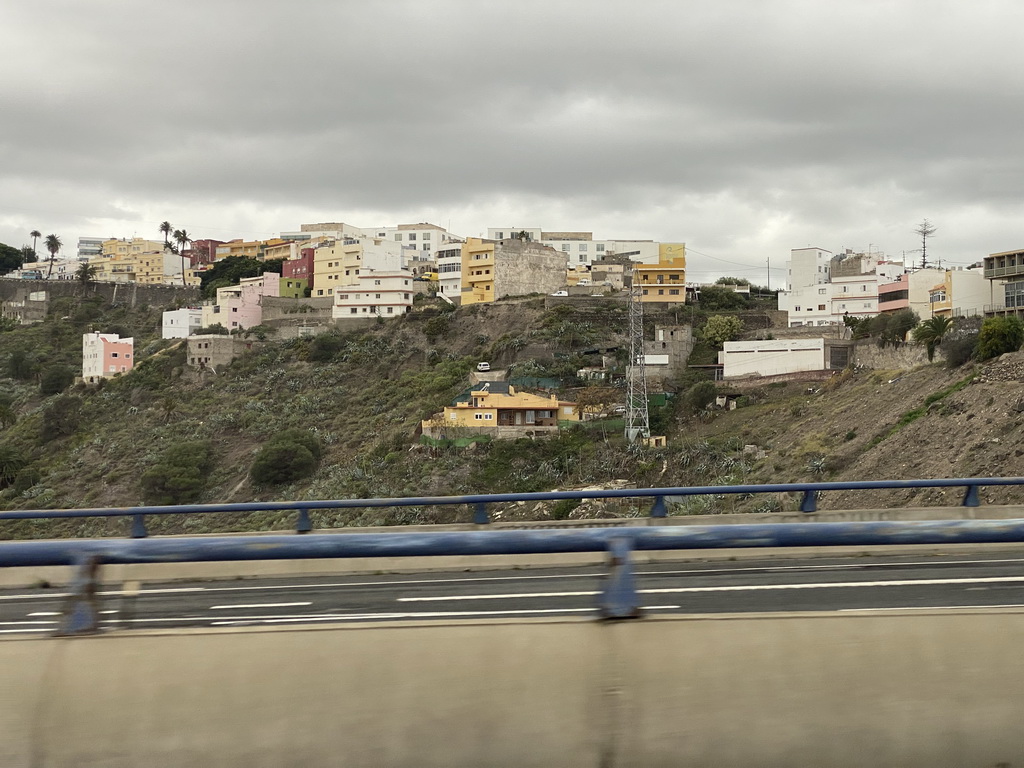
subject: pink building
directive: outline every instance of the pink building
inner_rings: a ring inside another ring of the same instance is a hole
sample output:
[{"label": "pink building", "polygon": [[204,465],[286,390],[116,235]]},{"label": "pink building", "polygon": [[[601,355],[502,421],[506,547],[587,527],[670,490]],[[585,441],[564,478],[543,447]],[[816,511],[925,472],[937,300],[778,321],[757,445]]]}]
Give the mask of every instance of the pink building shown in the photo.
[{"label": "pink building", "polygon": [[218,289],[216,302],[204,305],[202,309],[202,327],[208,327],[218,324],[231,331],[254,327],[262,323],[262,296],[280,296],[280,284],[281,274],[266,272],[262,276],[242,279],[239,284]]},{"label": "pink building", "polygon": [[100,379],[109,377],[132,370],[134,363],[133,338],[121,339],[117,334],[85,333],[83,337],[83,380],[87,383],[97,383]]}]

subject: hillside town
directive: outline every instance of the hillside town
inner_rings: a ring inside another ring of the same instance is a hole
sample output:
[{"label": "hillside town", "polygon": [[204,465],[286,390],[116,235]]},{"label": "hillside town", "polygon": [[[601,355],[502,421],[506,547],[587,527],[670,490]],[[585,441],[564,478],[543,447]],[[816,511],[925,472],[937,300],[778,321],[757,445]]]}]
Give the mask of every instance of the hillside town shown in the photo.
[{"label": "hillside town", "polygon": [[[161,332],[164,339],[188,339],[188,365],[216,369],[253,345],[236,335],[255,328],[272,327],[278,339],[315,335],[331,328],[355,328],[407,314],[419,297],[433,297],[455,307],[488,304],[512,297],[543,295],[570,302],[598,297],[621,299],[635,287],[640,303],[668,307],[695,302],[703,286],[687,280],[686,244],[622,239],[596,239],[589,231],[547,231],[537,227],[488,227],[486,237],[464,237],[428,222],[367,229],[340,222],[310,223],[265,241],[192,239],[187,232],[162,222],[163,240],[81,237],[75,256],[61,256],[61,238],[51,234],[42,241],[50,257],[37,260],[36,243],[41,233],[33,230],[33,246],[21,249],[26,261],[4,277],[23,281],[65,280],[206,289],[207,299],[164,311]],[[889,257],[880,250],[832,252],[819,247],[792,248],[787,261],[785,286],[776,292],[778,315],[770,338],[725,340],[713,370],[719,379],[841,369],[852,362],[850,342],[858,323],[902,312],[915,318],[902,336],[923,320],[1015,315],[1024,304],[1024,250],[988,254],[967,267],[946,268],[927,262],[927,238],[933,231],[924,221],[920,263]],[[88,382],[131,370],[133,360],[128,352],[103,351],[132,343],[115,335],[95,332],[83,339],[82,379]],[[43,287],[21,300],[3,302],[3,315],[20,323],[33,322],[47,298]],[[267,267],[250,277],[210,280],[218,266],[235,258]],[[750,293],[749,281],[723,281],[730,291]],[[649,349],[648,366],[665,366],[664,356]]]}]

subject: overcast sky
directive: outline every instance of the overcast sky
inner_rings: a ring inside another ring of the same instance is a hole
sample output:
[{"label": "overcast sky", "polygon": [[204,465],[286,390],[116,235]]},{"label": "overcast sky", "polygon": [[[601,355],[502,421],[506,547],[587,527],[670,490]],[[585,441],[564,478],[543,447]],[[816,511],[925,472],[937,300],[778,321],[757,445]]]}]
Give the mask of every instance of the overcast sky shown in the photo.
[{"label": "overcast sky", "polygon": [[992,252],[1024,247],[1024,73],[1019,42],[1024,6],[1019,0],[749,1],[377,0],[6,0],[0,4],[0,243],[26,245],[31,229],[60,235],[70,256],[79,236],[159,237],[158,224],[165,219],[197,238],[269,237],[305,222],[342,221],[366,228],[427,220],[467,236],[506,226],[592,231],[598,239],[634,238],[686,242],[690,277],[698,280],[733,274],[764,284],[771,259],[773,285],[781,284],[785,260],[794,246],[883,251],[898,258],[921,245],[913,230],[926,216],[938,229],[928,248],[930,260],[966,265]]}]

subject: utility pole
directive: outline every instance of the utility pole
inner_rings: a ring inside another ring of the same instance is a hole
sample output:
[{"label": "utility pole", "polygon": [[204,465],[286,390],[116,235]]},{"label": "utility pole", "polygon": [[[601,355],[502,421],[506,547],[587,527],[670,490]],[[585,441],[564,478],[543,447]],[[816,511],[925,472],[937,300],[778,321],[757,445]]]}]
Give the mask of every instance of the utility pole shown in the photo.
[{"label": "utility pole", "polygon": [[625,436],[629,442],[636,442],[638,437],[645,439],[650,437],[649,417],[644,346],[642,290],[634,269],[630,290],[627,296],[630,339],[629,363],[627,369],[627,380],[628,390],[625,426]]}]

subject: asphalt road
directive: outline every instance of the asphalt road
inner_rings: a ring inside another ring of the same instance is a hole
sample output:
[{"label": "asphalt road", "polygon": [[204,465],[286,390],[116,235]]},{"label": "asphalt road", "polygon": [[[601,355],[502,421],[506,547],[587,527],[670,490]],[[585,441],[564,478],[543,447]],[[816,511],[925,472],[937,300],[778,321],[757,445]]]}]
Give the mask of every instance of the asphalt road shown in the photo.
[{"label": "asphalt road", "polygon": [[[104,628],[155,628],[308,624],[312,623],[431,619],[435,620],[556,616],[594,616],[605,573],[598,567],[448,573],[233,580],[105,586],[98,593]],[[936,556],[882,556],[828,559],[806,558],[644,565],[635,572],[643,608],[651,614],[890,610],[978,607],[1024,607],[1024,558],[1014,552]],[[0,589],[0,634],[54,633],[68,595],[59,589]]]}]

